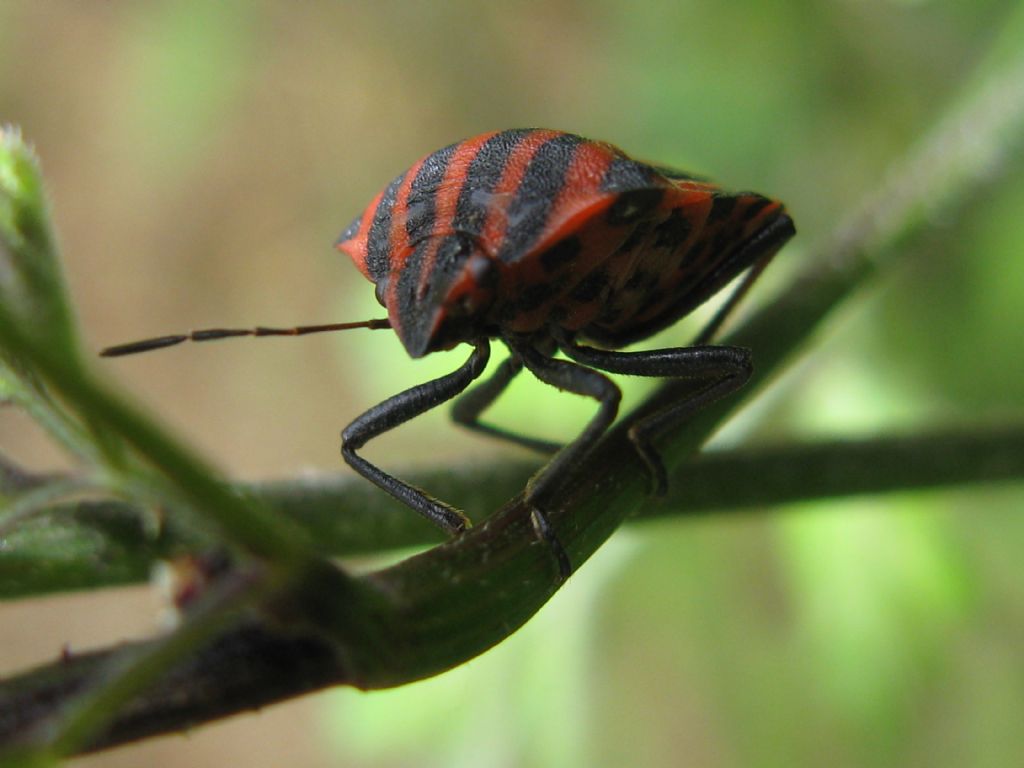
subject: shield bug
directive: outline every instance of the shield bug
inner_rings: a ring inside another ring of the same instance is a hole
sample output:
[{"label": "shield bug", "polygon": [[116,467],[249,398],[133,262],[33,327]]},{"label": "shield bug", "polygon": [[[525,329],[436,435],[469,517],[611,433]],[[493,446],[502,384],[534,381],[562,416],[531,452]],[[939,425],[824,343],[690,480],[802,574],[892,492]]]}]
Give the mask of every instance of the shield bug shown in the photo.
[{"label": "shield bug", "polygon": [[[724,320],[778,250],[796,231],[781,202],[751,192],[733,193],[687,173],[636,161],[614,146],[560,131],[527,129],[486,133],[426,155],[385,187],[342,233],[336,244],[371,282],[388,319],[287,329],[210,329],[107,348],[102,355],[124,355],[179,343],[245,335],[293,335],[355,327],[392,328],[413,359],[467,342],[474,348],[466,362],[451,374],[396,394],[358,417],[342,433],[342,456],[354,470],[453,535],[470,525],[464,513],[389,474],[358,453],[369,440],[455,397],[453,419],[461,425],[555,456],[529,483],[526,494],[538,532],[554,546],[564,576],[570,568],[542,513],[566,472],[586,454],[616,417],[621,391],[604,373],[692,379],[699,385],[695,392],[634,424],[629,436],[650,472],[653,492],[664,492],[667,472],[651,441],[668,426],[743,385],[752,370],[749,350],[709,343]],[[597,400],[598,411],[578,436],[562,446],[511,432],[480,421],[480,417],[524,367],[545,383]],[[744,272],[745,276],[691,346],[644,351],[619,351],[685,317]],[[485,370],[492,338],[506,344],[511,354],[482,385],[464,392]]]}]

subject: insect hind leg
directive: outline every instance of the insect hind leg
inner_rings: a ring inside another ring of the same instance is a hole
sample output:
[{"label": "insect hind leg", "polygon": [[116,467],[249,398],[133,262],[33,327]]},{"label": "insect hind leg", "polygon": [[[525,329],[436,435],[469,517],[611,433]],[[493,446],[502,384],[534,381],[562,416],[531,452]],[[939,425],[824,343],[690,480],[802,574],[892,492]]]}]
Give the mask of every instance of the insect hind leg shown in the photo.
[{"label": "insect hind leg", "polygon": [[781,216],[761,232],[755,240],[747,244],[746,249],[755,252],[761,252],[751,263],[737,286],[693,341],[692,345],[705,345],[709,343],[774,258],[783,244],[796,232],[789,216]]},{"label": "insect hind leg", "polygon": [[621,392],[615,384],[602,373],[569,360],[556,360],[529,345],[517,345],[514,339],[506,339],[513,353],[519,355],[525,367],[540,380],[561,390],[593,398],[598,402],[598,410],[579,436],[563,447],[555,456],[528,484],[524,498],[531,509],[531,521],[538,536],[548,544],[558,562],[560,578],[563,582],[572,572],[572,563],[543,512],[553,494],[560,489],[566,475],[592,448],[600,436],[606,431],[617,415]]},{"label": "insect hind leg", "polygon": [[559,346],[567,356],[580,363],[612,373],[649,377],[691,379],[702,384],[697,390],[638,421],[629,430],[629,437],[640,457],[648,468],[653,495],[664,495],[668,484],[667,471],[660,455],[653,445],[654,439],[674,425],[682,422],[706,406],[740,389],[752,374],[751,354],[744,348],[728,346],[697,346],[634,352],[606,351],[580,345],[564,340]]},{"label": "insect hind leg", "polygon": [[456,399],[451,411],[452,419],[462,426],[487,435],[514,443],[544,454],[554,454],[561,448],[559,444],[523,435],[484,423],[479,420],[480,415],[495,402],[508,386],[512,380],[522,369],[522,360],[518,355],[513,354],[496,369],[492,377],[470,389]]}]

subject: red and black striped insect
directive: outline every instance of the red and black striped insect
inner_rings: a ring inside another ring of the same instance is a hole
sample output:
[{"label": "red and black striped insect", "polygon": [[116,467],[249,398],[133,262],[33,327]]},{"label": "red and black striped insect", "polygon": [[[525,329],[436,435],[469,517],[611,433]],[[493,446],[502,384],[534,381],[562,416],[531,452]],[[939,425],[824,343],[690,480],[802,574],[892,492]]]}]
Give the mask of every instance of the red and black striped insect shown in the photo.
[{"label": "red and black striped insect", "polygon": [[[738,301],[795,229],[781,202],[753,193],[731,193],[689,174],[636,161],[612,145],[553,130],[524,129],[487,133],[432,152],[394,179],[346,229],[336,244],[375,286],[377,300],[388,310],[388,320],[283,329],[207,330],[104,349],[105,356],[129,354],[179,343],[232,336],[298,334],[353,327],[392,328],[413,359],[466,342],[474,347],[467,361],[453,373],[395,395],[355,419],[342,433],[342,455],[356,471],[448,532],[459,533],[470,523],[462,512],[385,472],[358,453],[369,440],[457,396],[452,417],[464,426],[556,456],[530,481],[526,494],[538,530],[556,549],[564,575],[570,569],[542,514],[568,468],[585,456],[616,417],[621,391],[604,373],[693,379],[703,384],[696,392],[635,424],[629,435],[650,472],[654,492],[666,489],[666,470],[651,441],[668,426],[743,385],[752,370],[749,350],[708,343]],[[480,422],[480,416],[524,367],[547,384],[596,399],[599,410],[576,439],[559,446]],[[647,351],[616,351],[669,326],[695,309],[745,271],[743,280],[691,346]],[[462,394],[487,366],[491,339],[501,339],[511,354],[485,383]]]}]

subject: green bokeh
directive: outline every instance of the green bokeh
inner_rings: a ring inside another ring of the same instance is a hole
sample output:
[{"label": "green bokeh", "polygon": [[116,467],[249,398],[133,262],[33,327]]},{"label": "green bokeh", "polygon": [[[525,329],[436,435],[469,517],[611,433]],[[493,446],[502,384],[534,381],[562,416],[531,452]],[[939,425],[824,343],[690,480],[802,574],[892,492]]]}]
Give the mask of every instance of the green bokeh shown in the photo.
[{"label": "green bokeh", "polygon": [[[228,315],[251,262],[292,259],[331,264],[331,309],[341,320],[380,315],[365,280],[328,250],[332,238],[393,175],[431,149],[486,129],[543,124],[610,140],[640,157],[685,168],[786,200],[801,231],[752,298],[783,288],[786,276],[970,84],[993,39],[1006,51],[1024,45],[1022,4],[1003,0],[819,2],[460,2],[244,3],[170,2],[104,4],[103,24],[89,24],[74,3],[0,3],[0,119],[24,123],[57,173],[57,204],[80,237],[104,243],[136,217],[151,221],[134,242],[171,245],[146,266],[182,315],[204,305],[214,323],[261,318],[258,307]],[[580,572],[532,624],[499,649],[438,680],[383,694],[340,693],[323,698],[320,722],[304,738],[321,738],[328,758],[369,765],[1009,766],[1024,763],[1019,717],[1024,708],[1024,591],[1020,577],[1024,498],[1019,487],[985,492],[922,494],[807,507],[754,518],[651,524],[625,533]],[[1007,419],[1024,405],[1024,218],[1023,162],[1018,154],[1000,158],[993,172],[1002,179],[962,210],[944,213],[929,244],[828,324],[814,352],[730,436],[782,440],[793,434],[867,434],[916,426]],[[338,426],[387,394],[456,368],[465,350],[409,361],[394,338],[366,333],[338,340],[331,362],[347,399],[314,425],[333,452]],[[583,423],[593,406],[523,379],[493,411],[495,420],[563,439]],[[434,413],[387,440],[388,461],[429,459],[455,432]],[[255,379],[225,368],[219,386],[269,388],[267,408],[305,376],[292,370]],[[132,199],[128,179],[138,186],[136,210],[107,210],[107,196]],[[266,300],[290,289],[285,268],[267,279]],[[656,343],[685,343],[692,325],[666,332]],[[245,255],[221,267],[212,257],[228,247]],[[78,266],[76,290],[90,290],[92,271]]]}]

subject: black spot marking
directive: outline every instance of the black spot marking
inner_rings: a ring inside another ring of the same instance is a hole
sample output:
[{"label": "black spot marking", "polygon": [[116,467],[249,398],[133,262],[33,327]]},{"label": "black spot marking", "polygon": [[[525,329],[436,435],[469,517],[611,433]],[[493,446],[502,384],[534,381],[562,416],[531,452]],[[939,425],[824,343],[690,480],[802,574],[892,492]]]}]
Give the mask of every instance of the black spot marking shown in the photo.
[{"label": "black spot marking", "polygon": [[711,209],[708,215],[708,222],[715,222],[723,220],[731,215],[736,206],[737,198],[731,195],[714,195]]},{"label": "black spot marking", "polygon": [[589,303],[599,298],[602,294],[609,286],[608,276],[606,272],[602,270],[592,272],[573,288],[570,297],[573,302],[577,302],[583,304]]},{"label": "black spot marking", "polygon": [[633,228],[633,229],[616,251],[616,254],[627,254],[633,252],[641,246],[651,232],[651,227],[647,225],[641,224]]},{"label": "black spot marking", "polygon": [[582,249],[582,243],[578,237],[571,236],[565,238],[544,252],[539,256],[543,269],[549,274],[553,273],[564,267],[576,259]]},{"label": "black spot marking", "polygon": [[666,219],[657,225],[654,232],[654,248],[677,248],[685,242],[692,232],[692,225],[688,217],[677,208],[671,211]]},{"label": "black spot marking", "polygon": [[710,240],[704,239],[694,244],[687,252],[685,258],[682,259],[679,265],[679,272],[686,272],[695,270],[707,257],[712,245]]},{"label": "black spot marking", "polygon": [[559,286],[552,282],[542,282],[529,285],[523,289],[514,303],[513,311],[517,314],[530,312],[542,306],[553,298],[559,290]]}]

